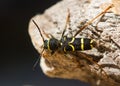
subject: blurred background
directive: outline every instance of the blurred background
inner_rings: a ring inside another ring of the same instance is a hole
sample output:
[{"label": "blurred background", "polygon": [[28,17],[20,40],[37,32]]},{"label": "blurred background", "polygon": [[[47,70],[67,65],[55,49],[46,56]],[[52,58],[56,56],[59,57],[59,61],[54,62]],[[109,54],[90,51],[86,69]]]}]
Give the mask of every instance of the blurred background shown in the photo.
[{"label": "blurred background", "polygon": [[61,0],[0,0],[0,48],[0,86],[89,86],[88,84],[81,82],[77,80],[73,80],[57,79],[52,79],[44,75],[41,70],[39,66],[39,64],[34,72],[32,69],[33,65],[37,59],[38,58],[38,54],[36,50],[34,48],[31,42],[28,32],[28,26],[30,18],[37,14],[38,13],[43,13],[45,9],[49,8],[52,5],[56,3]]}]

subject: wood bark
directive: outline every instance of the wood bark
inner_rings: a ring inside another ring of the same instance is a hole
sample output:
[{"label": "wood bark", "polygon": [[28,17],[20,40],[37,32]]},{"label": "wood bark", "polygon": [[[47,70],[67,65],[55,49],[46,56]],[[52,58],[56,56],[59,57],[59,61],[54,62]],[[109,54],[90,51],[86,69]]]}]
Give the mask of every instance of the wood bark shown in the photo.
[{"label": "wood bark", "polygon": [[[40,55],[40,65],[45,75],[46,75],[53,78],[75,79],[90,83],[93,86],[107,86],[105,85],[114,86],[119,86],[120,84],[120,18],[118,10],[120,9],[117,3],[117,0],[112,0],[112,2],[109,1],[111,0],[62,0],[48,9],[47,8],[43,14],[39,14],[35,16],[32,18],[38,25],[42,31],[42,33],[45,39],[48,39],[44,33],[49,34],[47,35],[52,34],[56,39],[60,40],[62,32],[64,28],[68,9],[70,10],[70,23],[67,27],[67,29],[65,33],[66,36],[72,37],[79,28],[80,27],[85,23],[93,18],[105,9],[105,7],[112,3],[113,5],[114,3],[114,7],[107,12],[104,16],[97,18],[94,22],[81,32],[79,34],[77,37],[85,37],[94,39],[98,42],[98,46],[95,48],[91,50],[85,51],[69,52],[65,53],[61,50],[57,50],[54,54],[51,55],[51,52],[48,50],[43,50],[45,51],[41,54],[42,49],[44,44],[37,28],[32,21],[30,21],[29,26],[29,34],[31,38],[33,45]],[[91,57],[88,59],[84,58],[86,57]],[[104,74],[107,73],[108,77]],[[96,65],[99,64],[100,66]],[[103,69],[104,71],[101,70]]]}]

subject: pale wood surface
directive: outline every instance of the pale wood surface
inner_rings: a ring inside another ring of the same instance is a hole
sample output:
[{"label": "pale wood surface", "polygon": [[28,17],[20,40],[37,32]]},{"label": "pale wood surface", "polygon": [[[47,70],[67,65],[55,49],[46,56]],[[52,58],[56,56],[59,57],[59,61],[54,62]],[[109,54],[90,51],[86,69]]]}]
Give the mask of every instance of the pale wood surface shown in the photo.
[{"label": "pale wood surface", "polygon": [[[98,47],[88,51],[85,51],[81,54],[80,52],[76,53],[78,54],[69,52],[66,54],[60,50],[56,51],[52,56],[50,52],[51,51],[46,50],[43,52],[40,63],[42,69],[45,74],[46,75],[50,77],[57,78],[77,79],[83,81],[91,83],[94,86],[98,85],[101,86],[107,86],[105,85],[114,86],[119,86],[120,84],[120,16],[116,15],[113,12],[115,11],[110,11],[105,14],[105,15],[100,22],[99,18],[92,23],[92,25],[96,25],[97,22],[99,21],[98,25],[97,24],[99,32],[94,29],[96,28],[90,25],[87,29],[86,29],[81,32],[80,33],[77,37],[84,37],[93,38],[98,41],[99,45]],[[109,1],[111,0],[64,0],[60,2],[51,7],[44,12],[44,14],[39,14],[33,17],[32,19],[34,19],[41,29],[42,29],[48,34],[52,34],[55,38],[60,39],[65,23],[67,14],[67,10],[69,7],[70,11],[70,25],[69,27],[73,30],[66,30],[68,31],[64,34],[69,34],[66,36],[70,36],[76,32],[84,21],[92,19],[94,17],[104,9],[102,4],[108,4],[113,3]],[[38,30],[36,26],[30,20],[29,29],[29,33],[33,44],[37,51],[40,53],[42,49],[43,42],[41,38]],[[110,78],[106,78],[106,77],[103,72],[101,74],[100,69],[97,65],[87,61],[84,57],[83,53],[87,54],[88,56],[91,55],[96,58],[101,57],[98,61],[97,63],[101,65],[102,69],[104,69],[107,74]],[[96,33],[100,35],[100,37],[97,36],[93,33],[90,31],[95,31]],[[44,34],[45,39],[48,39]],[[103,8],[101,10],[100,6],[101,7]],[[72,34],[69,33],[72,32]]]}]

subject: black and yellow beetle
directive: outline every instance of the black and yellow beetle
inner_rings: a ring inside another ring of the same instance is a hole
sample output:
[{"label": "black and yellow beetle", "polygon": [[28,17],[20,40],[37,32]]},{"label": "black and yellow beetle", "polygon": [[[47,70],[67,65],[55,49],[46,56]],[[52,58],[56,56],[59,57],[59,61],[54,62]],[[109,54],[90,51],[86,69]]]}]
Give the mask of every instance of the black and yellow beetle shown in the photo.
[{"label": "black and yellow beetle", "polygon": [[[75,52],[73,51],[78,51],[89,50],[93,48],[94,46],[95,48],[97,44],[93,39],[85,38],[76,38],[77,35],[84,29],[89,25],[96,19],[100,16],[105,14],[113,5],[108,6],[103,12],[102,12],[95,17],[91,20],[86,23],[77,31],[73,37],[69,38],[65,36],[64,35],[64,34],[66,30],[68,22],[69,24],[70,15],[69,8],[68,10],[68,14],[66,20],[65,27],[64,29],[60,40],[57,39],[51,35],[51,36],[52,37],[47,40],[45,40],[43,36],[39,27],[34,20],[32,20],[33,22],[37,27],[44,43],[44,45],[43,49],[41,53],[42,55],[42,53],[45,49],[50,50],[52,54],[57,50],[59,49],[63,51],[64,52],[71,51]],[[99,68],[103,71],[106,76],[107,76],[106,72],[101,68],[101,66],[92,60],[85,56],[84,57],[90,61],[98,66],[99,66]],[[39,57],[37,61],[34,65],[34,68],[38,62],[40,58]],[[46,32],[45,34],[47,35]]]},{"label": "black and yellow beetle", "polygon": [[44,40],[44,37],[43,37],[40,29],[34,20],[32,20],[33,22],[37,27],[44,42],[44,49],[42,50],[47,49],[53,52],[54,52],[58,49],[60,49],[65,52],[70,51],[74,51],[85,50],[89,50],[96,46],[96,42],[92,39],[86,38],[75,38],[79,33],[89,25],[96,19],[100,16],[105,14],[112,6],[111,4],[110,6],[109,6],[102,12],[95,17],[91,20],[84,24],[76,33],[73,37],[69,38],[65,36],[64,35],[64,34],[66,30],[67,24],[69,23],[70,15],[69,8],[68,10],[68,14],[66,20],[65,27],[62,34],[61,39],[59,40],[52,36],[53,37],[48,39],[50,40]]},{"label": "black and yellow beetle", "polygon": [[[44,49],[47,49],[51,51],[52,52],[54,52],[58,49],[60,49],[65,52],[70,51],[74,51],[83,50],[81,51],[85,50],[89,50],[96,46],[96,42],[92,40],[94,39],[84,38],[74,38],[76,37],[69,38],[65,36],[66,37],[61,37],[61,40],[59,40],[53,37],[47,40],[46,39],[45,41],[43,37],[44,44]],[[33,19],[34,24],[39,28],[36,23],[35,22]],[[41,33],[40,29],[39,29],[40,33]]]}]

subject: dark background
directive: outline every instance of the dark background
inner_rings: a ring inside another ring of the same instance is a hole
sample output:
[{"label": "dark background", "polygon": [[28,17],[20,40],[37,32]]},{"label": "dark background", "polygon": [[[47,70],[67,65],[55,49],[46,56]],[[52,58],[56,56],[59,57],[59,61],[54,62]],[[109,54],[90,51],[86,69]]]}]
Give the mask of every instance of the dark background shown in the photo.
[{"label": "dark background", "polygon": [[32,69],[33,65],[38,57],[38,55],[36,51],[33,46],[29,37],[28,30],[28,24],[31,17],[38,13],[43,13],[45,9],[46,9],[57,2],[59,0],[0,0],[0,86],[87,86],[89,85],[76,80],[55,79],[52,79],[45,76],[42,72],[39,66],[39,64],[34,72]]}]

